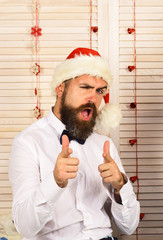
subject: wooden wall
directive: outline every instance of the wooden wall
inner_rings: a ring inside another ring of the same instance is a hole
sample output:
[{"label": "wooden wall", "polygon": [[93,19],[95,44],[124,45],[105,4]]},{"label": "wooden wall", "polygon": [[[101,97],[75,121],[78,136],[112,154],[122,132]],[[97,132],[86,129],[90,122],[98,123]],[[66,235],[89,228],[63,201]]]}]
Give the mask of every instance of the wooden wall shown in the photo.
[{"label": "wooden wall", "polygon": [[[139,240],[161,240],[163,236],[163,126],[163,63],[163,4],[162,0],[136,0],[137,52],[137,95],[138,125],[138,151],[140,186],[140,192],[139,196],[141,205],[141,210],[145,215],[138,228],[139,236]],[[10,185],[8,179],[8,160],[12,141],[15,135],[36,120],[33,114],[33,109],[36,105],[36,98],[34,92],[36,85],[36,79],[32,72],[32,67],[35,62],[33,47],[33,36],[30,34],[32,26],[35,26],[35,22],[32,9],[32,0],[4,0],[0,2],[0,215],[11,212],[12,197]],[[53,99],[49,85],[55,66],[60,62],[65,59],[72,49],[79,46],[90,47],[90,0],[40,0],[40,4],[39,25],[42,29],[42,35],[39,39],[40,44],[39,59],[41,68],[40,79],[40,97],[42,116],[46,115],[53,103]],[[134,55],[133,48],[134,40],[133,35],[129,35],[126,29],[133,26],[133,4],[134,0],[117,0],[119,15],[119,33],[118,37],[119,45],[119,57],[117,60],[119,67],[118,71],[119,79],[117,88],[119,92],[118,96],[120,105],[122,109],[123,117],[118,134],[119,140],[119,149],[123,164],[129,176],[135,175],[136,166],[135,157],[135,146],[129,146],[129,139],[134,138],[135,130],[135,125],[134,110],[129,107],[130,103],[134,101],[134,73],[127,70],[128,65],[132,65],[134,61]],[[93,0],[92,15],[92,24],[96,26],[99,22],[98,15],[99,4],[111,2],[116,0]],[[92,47],[95,49],[101,49],[102,42],[98,43],[98,34],[92,33]],[[122,240],[137,240],[136,233],[132,236],[122,236]],[[104,12],[103,25],[106,25],[106,12]],[[136,193],[137,190],[136,181],[133,185]]]},{"label": "wooden wall", "polygon": [[[139,197],[141,205],[141,212],[146,214],[140,223],[138,231],[139,235],[139,240],[163,239],[163,14],[163,1],[159,0],[136,0],[136,31],[137,73],[136,81],[137,95],[137,135],[138,161],[139,167],[138,167],[140,182],[140,192]],[[134,21],[134,12],[133,1],[127,0],[120,0],[119,11],[119,31],[120,35],[119,64],[119,99],[123,114],[123,118],[120,128],[120,154],[126,170],[129,176],[134,176],[136,169],[136,145],[132,146],[129,143],[129,139],[135,139],[135,109],[130,109],[130,103],[134,102],[135,88],[135,72],[129,72],[127,67],[134,64],[134,34],[127,34],[127,29],[133,27]],[[133,235],[133,238],[124,236],[124,240],[132,239],[136,239]],[[137,181],[133,185],[136,193],[137,189]]]}]

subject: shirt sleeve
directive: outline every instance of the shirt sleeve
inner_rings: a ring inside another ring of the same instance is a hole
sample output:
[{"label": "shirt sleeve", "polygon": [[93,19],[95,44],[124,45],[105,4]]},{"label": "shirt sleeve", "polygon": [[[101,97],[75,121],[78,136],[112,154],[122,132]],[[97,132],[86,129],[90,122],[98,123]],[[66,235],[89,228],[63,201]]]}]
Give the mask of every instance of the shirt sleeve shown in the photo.
[{"label": "shirt sleeve", "polygon": [[9,165],[9,178],[12,186],[13,196],[13,217],[14,223],[17,229],[24,237],[29,238],[33,237],[42,230],[44,226],[48,223],[53,230],[55,222],[51,219],[55,219],[55,215],[54,206],[56,202],[64,191],[64,189],[58,187],[54,179],[53,174],[53,168],[51,173],[42,181],[40,178],[39,163],[37,153],[33,146],[35,144],[33,140],[27,141],[20,137],[14,140],[10,156]]},{"label": "shirt sleeve", "polygon": [[[127,177],[127,183],[121,188],[120,192],[120,196],[122,200],[122,204],[118,204],[115,200],[114,195],[114,190],[111,186],[107,187],[107,185],[105,185],[107,192],[108,195],[111,200],[111,214],[116,225],[120,232],[127,235],[131,235],[135,230],[137,227],[139,222],[140,210],[140,205],[136,198],[136,196],[133,190],[133,188],[129,179]],[[118,154],[117,150],[112,141],[110,141],[110,148],[111,156],[114,160],[118,166],[121,172],[125,174],[125,172]]]}]

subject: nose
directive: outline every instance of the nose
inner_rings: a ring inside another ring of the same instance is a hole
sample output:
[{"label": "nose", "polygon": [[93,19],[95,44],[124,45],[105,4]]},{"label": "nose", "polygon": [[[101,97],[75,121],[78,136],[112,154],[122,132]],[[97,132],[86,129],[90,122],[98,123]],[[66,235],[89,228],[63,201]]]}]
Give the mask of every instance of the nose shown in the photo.
[{"label": "nose", "polygon": [[93,103],[96,104],[97,100],[97,96],[95,91],[90,91],[92,92],[88,95],[87,100],[89,103]]}]

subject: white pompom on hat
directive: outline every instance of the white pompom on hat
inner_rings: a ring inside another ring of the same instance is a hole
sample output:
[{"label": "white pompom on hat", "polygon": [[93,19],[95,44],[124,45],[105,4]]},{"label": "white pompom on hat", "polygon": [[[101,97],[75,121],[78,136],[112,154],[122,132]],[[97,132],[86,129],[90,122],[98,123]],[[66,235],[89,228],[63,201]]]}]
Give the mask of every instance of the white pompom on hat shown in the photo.
[{"label": "white pompom on hat", "polygon": [[[88,75],[97,77],[101,77],[107,84],[109,91],[112,81],[112,77],[110,73],[109,68],[108,62],[106,59],[102,58],[100,54],[96,51],[92,49],[84,48],[77,48],[70,53],[65,61],[58,65],[55,70],[51,85],[53,93],[56,99],[56,93],[55,89],[63,82],[70,79],[80,76],[84,75]],[[121,118],[121,114],[119,108],[112,104],[108,103],[103,101],[99,109],[99,113],[97,119],[95,129],[99,134],[109,135],[110,128],[116,127],[119,123]]]}]

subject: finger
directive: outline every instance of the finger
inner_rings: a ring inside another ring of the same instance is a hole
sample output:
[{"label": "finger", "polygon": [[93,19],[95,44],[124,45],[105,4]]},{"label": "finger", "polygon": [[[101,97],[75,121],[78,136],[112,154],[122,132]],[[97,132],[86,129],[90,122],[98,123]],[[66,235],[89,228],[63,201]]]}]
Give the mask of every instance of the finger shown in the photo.
[{"label": "finger", "polygon": [[109,141],[105,141],[103,149],[103,151],[105,154],[109,154],[110,156],[110,142]]},{"label": "finger", "polygon": [[112,160],[111,156],[110,155],[110,142],[109,141],[105,141],[103,149],[103,155],[105,164],[107,162],[111,162]]},{"label": "finger", "polygon": [[70,157],[69,156],[72,152],[72,151],[69,147],[69,140],[67,135],[63,135],[62,138],[62,152],[61,152],[63,157],[68,158],[66,157]]}]

